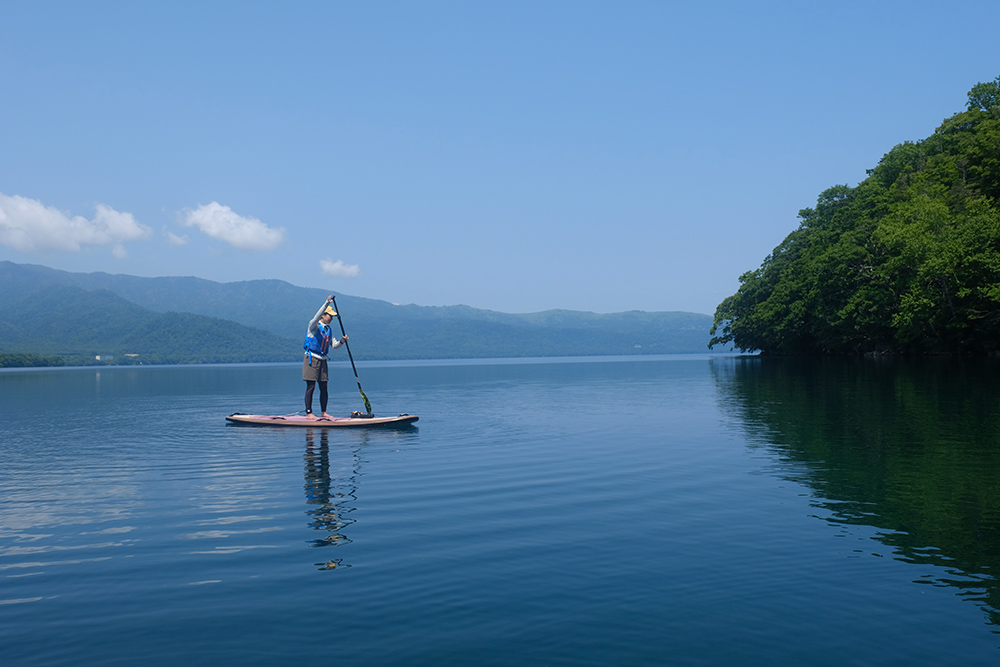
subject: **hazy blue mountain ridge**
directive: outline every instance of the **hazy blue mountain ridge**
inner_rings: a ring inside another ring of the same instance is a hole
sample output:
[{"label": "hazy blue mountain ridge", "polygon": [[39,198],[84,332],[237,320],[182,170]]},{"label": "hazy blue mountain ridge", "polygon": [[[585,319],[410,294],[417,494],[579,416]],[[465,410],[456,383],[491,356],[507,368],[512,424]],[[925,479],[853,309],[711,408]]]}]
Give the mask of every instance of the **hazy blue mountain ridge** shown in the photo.
[{"label": "hazy blue mountain ridge", "polygon": [[[181,355],[183,349],[215,359],[226,356],[224,345],[237,346],[228,356],[246,355],[249,360],[298,360],[308,321],[330,292],[336,295],[355,359],[512,357],[684,353],[705,351],[712,319],[709,315],[679,312],[631,312],[607,314],[560,310],[526,314],[509,314],[463,306],[431,306],[401,305],[312,288],[298,287],[277,279],[222,283],[191,277],[146,278],[102,273],[71,273],[40,266],[0,262],[0,351],[37,352],[61,347],[96,354],[94,345],[103,345],[109,355],[130,348],[133,354],[148,355],[146,341],[159,341],[161,351],[169,349],[172,358]],[[44,332],[57,320],[70,323],[75,336],[56,345]]]},{"label": "hazy blue mountain ridge", "polygon": [[296,344],[292,340],[226,320],[188,313],[157,313],[130,302],[106,290],[87,291],[76,287],[49,284],[33,290],[18,300],[5,299],[0,316],[0,352],[31,353],[62,357],[68,363],[81,363],[98,357],[114,357],[117,363],[208,363],[288,360],[288,349]]}]

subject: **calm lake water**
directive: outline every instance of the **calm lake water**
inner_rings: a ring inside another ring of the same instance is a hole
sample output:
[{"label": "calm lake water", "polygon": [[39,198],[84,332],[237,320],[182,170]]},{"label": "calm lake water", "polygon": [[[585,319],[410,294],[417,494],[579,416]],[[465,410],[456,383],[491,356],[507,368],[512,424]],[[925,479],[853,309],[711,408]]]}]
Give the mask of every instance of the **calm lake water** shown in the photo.
[{"label": "calm lake water", "polygon": [[[4,665],[992,665],[1000,662],[1000,367],[993,363],[776,360],[727,356],[671,357],[361,364],[359,374],[376,414],[419,414],[417,426],[399,430],[334,430],[228,426],[223,417],[232,412],[291,413],[301,409],[299,365],[53,369],[0,372],[0,657]],[[330,412],[364,409],[349,365],[334,365]]]}]

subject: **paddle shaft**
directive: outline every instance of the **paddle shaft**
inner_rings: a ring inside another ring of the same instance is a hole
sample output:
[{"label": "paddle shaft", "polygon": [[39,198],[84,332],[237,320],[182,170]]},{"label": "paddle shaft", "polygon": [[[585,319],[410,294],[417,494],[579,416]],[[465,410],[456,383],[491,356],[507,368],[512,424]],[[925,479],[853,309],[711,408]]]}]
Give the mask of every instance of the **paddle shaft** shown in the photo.
[{"label": "paddle shaft", "polygon": [[[348,342],[345,339],[344,344],[347,350],[351,364],[357,383],[360,394],[363,399],[368,415],[372,414],[372,409],[369,401],[362,388]],[[343,336],[346,337],[346,333],[340,314],[340,310],[336,303],[335,297],[331,297],[333,302],[334,308]]]}]

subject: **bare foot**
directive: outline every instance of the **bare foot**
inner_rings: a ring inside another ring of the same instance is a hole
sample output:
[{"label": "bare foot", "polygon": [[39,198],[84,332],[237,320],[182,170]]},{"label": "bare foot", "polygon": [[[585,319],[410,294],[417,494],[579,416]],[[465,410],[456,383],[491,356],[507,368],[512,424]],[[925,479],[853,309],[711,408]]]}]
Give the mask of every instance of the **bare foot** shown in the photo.
[{"label": "bare foot", "polygon": [[333,419],[333,417],[327,413],[323,411],[322,416],[325,419]]},{"label": "bare foot", "polygon": [[311,420],[317,420],[320,418],[311,413],[306,413],[304,418]]}]

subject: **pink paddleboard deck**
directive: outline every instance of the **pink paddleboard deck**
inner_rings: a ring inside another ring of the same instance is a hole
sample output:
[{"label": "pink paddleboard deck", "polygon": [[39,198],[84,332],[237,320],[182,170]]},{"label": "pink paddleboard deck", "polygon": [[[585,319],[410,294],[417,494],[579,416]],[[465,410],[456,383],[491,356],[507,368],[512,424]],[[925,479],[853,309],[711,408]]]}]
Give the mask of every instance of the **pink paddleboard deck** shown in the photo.
[{"label": "pink paddleboard deck", "polygon": [[418,421],[418,416],[403,414],[391,417],[358,417],[308,418],[304,415],[299,414],[285,415],[259,415],[234,413],[226,417],[227,422],[238,424],[301,427],[380,427],[403,426]]}]

